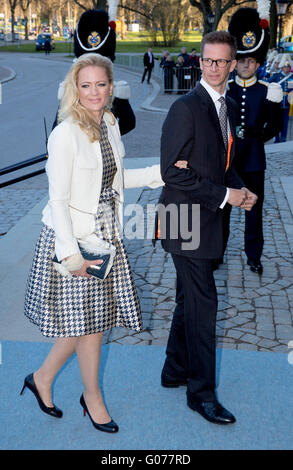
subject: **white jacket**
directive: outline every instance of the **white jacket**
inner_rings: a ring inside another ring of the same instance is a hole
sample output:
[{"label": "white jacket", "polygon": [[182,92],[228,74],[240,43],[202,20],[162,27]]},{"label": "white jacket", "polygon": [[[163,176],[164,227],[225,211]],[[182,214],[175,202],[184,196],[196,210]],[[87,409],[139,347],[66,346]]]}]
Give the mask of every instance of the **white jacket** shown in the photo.
[{"label": "white jacket", "polygon": [[[56,235],[55,252],[59,260],[79,252],[77,240],[88,236],[94,232],[95,224],[95,215],[97,211],[101,191],[103,164],[99,141],[91,143],[88,137],[71,118],[67,118],[52,131],[48,140],[48,160],[46,164],[46,170],[49,182],[49,201],[43,211],[42,223],[54,229]],[[112,187],[118,192],[120,201],[119,213],[120,223],[122,227],[123,188],[130,188],[148,186],[154,188],[164,185],[161,178],[159,165],[154,165],[148,168],[124,170],[122,159],[125,153],[124,146],[120,136],[119,128],[116,119],[113,125],[114,117],[104,112],[104,120],[107,126],[109,139],[113,152],[117,168]]]}]

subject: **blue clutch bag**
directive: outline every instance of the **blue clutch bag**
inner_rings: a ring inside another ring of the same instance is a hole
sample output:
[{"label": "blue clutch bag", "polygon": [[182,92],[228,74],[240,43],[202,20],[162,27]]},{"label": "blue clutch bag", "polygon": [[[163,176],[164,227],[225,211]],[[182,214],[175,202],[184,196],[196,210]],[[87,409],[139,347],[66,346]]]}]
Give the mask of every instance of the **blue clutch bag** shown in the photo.
[{"label": "blue clutch bag", "polygon": [[[91,275],[103,281],[108,275],[112,267],[116,251],[114,245],[103,240],[99,239],[95,236],[91,236],[89,239],[83,240],[78,240],[78,243],[81,254],[85,260],[103,260],[103,263],[98,265],[92,265],[87,268],[86,272]],[[54,264],[57,271],[64,276],[71,277],[71,273],[62,265],[62,262],[57,259],[55,254],[52,260]]]}]

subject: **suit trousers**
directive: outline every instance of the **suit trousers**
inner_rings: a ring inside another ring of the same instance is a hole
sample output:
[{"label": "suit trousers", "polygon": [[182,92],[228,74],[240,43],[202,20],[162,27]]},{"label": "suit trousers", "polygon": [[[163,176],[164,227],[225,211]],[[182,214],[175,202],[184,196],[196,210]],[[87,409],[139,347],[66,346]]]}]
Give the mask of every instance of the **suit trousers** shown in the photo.
[{"label": "suit trousers", "polygon": [[146,76],[146,74],[148,74],[147,81],[149,84],[150,80],[152,71],[152,67],[145,67],[144,72],[142,77],[142,81],[141,79],[142,83],[143,83]]},{"label": "suit trousers", "polygon": [[[246,256],[252,260],[259,261],[261,257],[264,243],[263,232],[263,212],[264,190],[264,185],[265,171],[246,172],[239,172],[239,175],[248,189],[258,196],[257,202],[250,211],[245,211],[245,222],[244,245]],[[230,215],[232,207],[230,204],[226,204],[224,211],[224,245],[226,250],[226,248],[229,236]]]},{"label": "suit trousers", "polygon": [[177,284],[176,305],[169,336],[166,352],[167,357],[162,372],[177,379],[188,378],[187,391],[188,399],[210,401],[215,399],[216,330],[217,294],[212,268],[212,260],[200,259],[172,254],[173,261],[177,272]]}]

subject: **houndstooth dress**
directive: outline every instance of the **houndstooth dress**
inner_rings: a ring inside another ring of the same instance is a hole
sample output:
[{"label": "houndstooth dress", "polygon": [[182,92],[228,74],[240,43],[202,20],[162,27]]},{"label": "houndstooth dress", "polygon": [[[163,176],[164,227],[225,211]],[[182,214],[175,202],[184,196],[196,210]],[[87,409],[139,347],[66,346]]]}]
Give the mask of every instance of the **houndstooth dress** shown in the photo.
[{"label": "houndstooth dress", "polygon": [[111,187],[114,176],[117,170],[111,146],[108,140],[106,125],[103,120],[101,125],[102,137],[100,142],[103,161],[103,168],[102,187],[96,219],[95,231],[98,236],[114,244],[116,248],[116,253],[112,269],[105,280],[101,281],[94,277],[88,278],[80,277],[66,278],[60,275],[53,267],[52,259],[55,248],[55,235],[54,230],[44,225],[37,243],[30,273],[28,279],[25,300],[24,312],[28,319],[40,328],[43,335],[47,337],[76,337],[104,331],[117,326],[122,326],[139,332],[142,328],[141,312],[137,293],[132,276],[127,254],[121,237],[115,211],[115,198],[117,194]]}]

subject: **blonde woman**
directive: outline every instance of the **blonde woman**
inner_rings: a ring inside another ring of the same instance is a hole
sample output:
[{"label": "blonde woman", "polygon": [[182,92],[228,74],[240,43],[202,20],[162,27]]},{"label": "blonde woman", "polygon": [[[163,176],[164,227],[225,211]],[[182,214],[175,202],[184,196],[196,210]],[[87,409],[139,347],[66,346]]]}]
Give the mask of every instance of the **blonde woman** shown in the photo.
[{"label": "blonde woman", "polygon": [[[44,210],[42,220],[44,224],[37,246],[28,282],[25,303],[25,315],[39,327],[44,336],[56,338],[51,351],[39,369],[26,377],[22,391],[27,387],[33,392],[42,411],[60,419],[64,413],[52,403],[51,389],[54,378],[65,362],[76,352],[84,385],[80,401],[84,414],[88,414],[95,428],[107,432],[113,433],[118,431],[118,426],[109,415],[102,398],[98,378],[103,331],[119,325],[139,332],[142,326],[139,302],[121,235],[123,187],[157,187],[163,184],[160,176],[159,165],[137,170],[124,170],[122,160],[124,149],[120,136],[118,124],[109,109],[113,87],[112,61],[98,54],[84,54],[73,64],[65,80],[64,91],[59,113],[59,124],[52,132],[48,141],[48,159],[46,167],[49,183],[49,201]],[[81,256],[78,241],[87,237],[103,239],[115,246],[116,252],[112,268],[106,279],[101,281],[86,272],[89,265],[98,264],[103,261],[87,261]],[[55,255],[69,276],[65,276],[55,269],[52,259]]]}]

